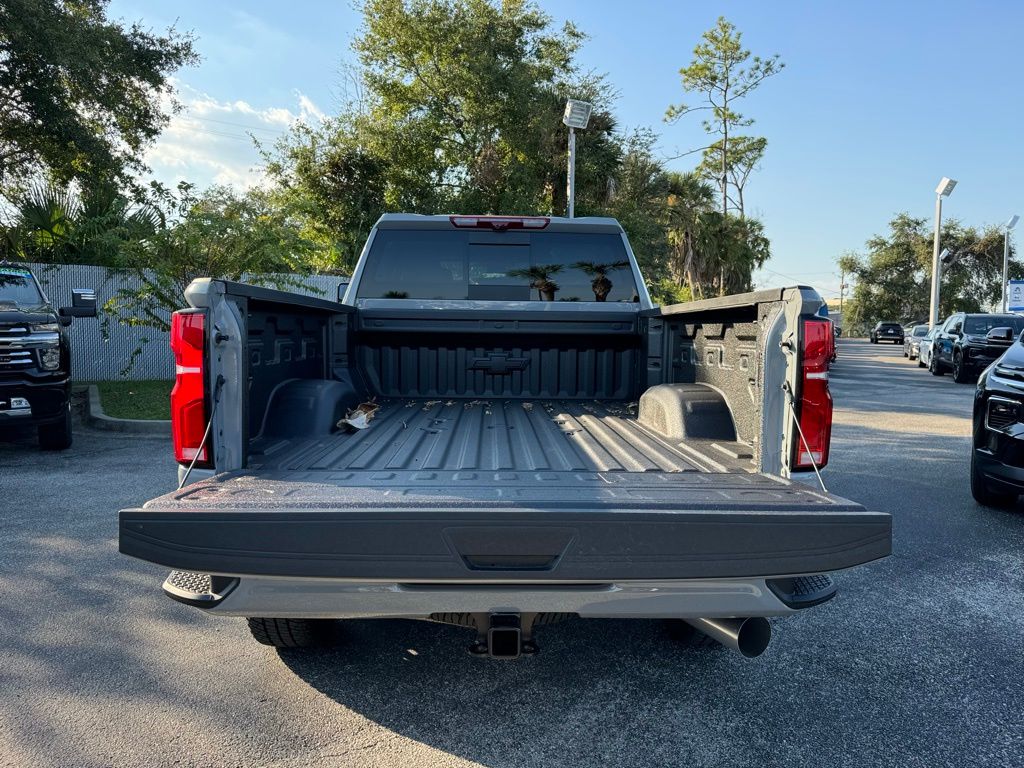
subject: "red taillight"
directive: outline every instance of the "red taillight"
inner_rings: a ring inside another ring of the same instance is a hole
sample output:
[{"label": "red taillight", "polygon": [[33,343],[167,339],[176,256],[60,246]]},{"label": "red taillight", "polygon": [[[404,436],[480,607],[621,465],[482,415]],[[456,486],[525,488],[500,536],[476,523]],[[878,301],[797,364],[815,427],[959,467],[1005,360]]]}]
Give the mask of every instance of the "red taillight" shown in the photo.
[{"label": "red taillight", "polygon": [[458,228],[486,228],[501,231],[508,229],[544,229],[550,222],[549,217],[510,217],[488,216],[453,216],[448,217],[453,225]]},{"label": "red taillight", "polygon": [[176,372],[175,383],[170,395],[173,446],[175,458],[179,463],[190,464],[195,460],[195,467],[212,468],[210,447],[202,444],[207,422],[205,383],[205,314],[200,311],[179,311],[172,314],[171,331],[171,347],[175,358]]},{"label": "red taillight", "polygon": [[824,467],[828,462],[833,406],[828,384],[828,370],[834,342],[830,320],[817,318],[803,320],[802,335],[801,386],[797,403],[800,432],[795,439],[793,469],[798,471]]}]

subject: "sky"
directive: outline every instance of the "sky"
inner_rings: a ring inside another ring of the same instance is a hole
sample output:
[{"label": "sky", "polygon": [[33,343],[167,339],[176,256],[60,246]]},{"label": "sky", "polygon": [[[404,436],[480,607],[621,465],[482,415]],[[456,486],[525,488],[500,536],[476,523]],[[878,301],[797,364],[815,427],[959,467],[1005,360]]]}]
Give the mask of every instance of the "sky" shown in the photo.
[{"label": "sky", "polygon": [[[746,132],[768,138],[766,157],[747,187],[747,210],[763,220],[772,245],[772,258],[755,277],[758,287],[808,283],[828,298],[837,297],[840,280],[834,260],[847,251],[857,251],[899,211],[931,219],[937,182],[946,175],[960,182],[944,206],[944,215],[971,225],[1001,224],[1015,212],[1024,214],[1024,168],[1019,139],[1024,121],[1024,102],[1018,89],[1024,3],[874,2],[694,2],[690,0],[538,0],[558,24],[569,18],[589,37],[579,56],[582,69],[605,73],[620,95],[609,107],[623,128],[650,127],[660,135],[659,151],[667,158],[704,145],[699,115],[668,125],[662,120],[667,106],[685,100],[677,70],[686,65],[701,34],[722,14],[741,30],[745,47],[762,57],[778,53],[787,66],[737,108],[757,122]],[[172,25],[195,33],[202,63],[177,73],[178,98],[185,106],[146,156],[156,179],[245,186],[258,183],[260,158],[248,133],[270,144],[296,120],[314,122],[339,110],[349,91],[346,64],[353,61],[350,43],[361,22],[351,3],[178,0],[173,4],[151,0],[112,0],[109,15],[159,30]],[[670,169],[689,170],[700,155],[668,162]]]}]

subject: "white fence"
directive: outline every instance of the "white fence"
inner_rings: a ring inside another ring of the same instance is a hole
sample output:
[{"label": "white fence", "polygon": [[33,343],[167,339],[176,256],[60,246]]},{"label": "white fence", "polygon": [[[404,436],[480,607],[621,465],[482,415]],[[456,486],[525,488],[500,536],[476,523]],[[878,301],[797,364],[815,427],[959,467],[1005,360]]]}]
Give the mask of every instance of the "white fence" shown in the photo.
[{"label": "white fence", "polygon": [[[133,273],[116,271],[101,267],[78,265],[27,264],[36,275],[53,306],[57,308],[71,305],[72,288],[91,288],[95,290],[100,311],[99,319],[76,318],[68,330],[72,352],[73,377],[78,381],[132,379],[173,379],[174,365],[167,333],[154,328],[120,324],[115,317],[105,317],[101,307],[107,300],[116,296],[120,289],[141,288],[139,277]],[[305,287],[287,290],[333,299],[342,280],[338,276],[313,275],[293,277]],[[141,350],[136,356],[133,364],[129,365],[136,350]]]}]

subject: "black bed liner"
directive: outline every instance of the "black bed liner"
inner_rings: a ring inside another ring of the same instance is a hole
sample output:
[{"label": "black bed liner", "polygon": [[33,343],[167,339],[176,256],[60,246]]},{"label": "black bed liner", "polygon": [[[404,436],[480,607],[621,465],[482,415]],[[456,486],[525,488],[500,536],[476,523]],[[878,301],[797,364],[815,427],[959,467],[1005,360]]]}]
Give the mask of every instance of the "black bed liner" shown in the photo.
[{"label": "black bed liner", "polygon": [[[724,469],[717,460],[703,459],[695,449],[672,444],[636,422],[637,402],[619,401],[482,399],[462,400],[384,399],[368,429],[305,440],[264,438],[253,442],[249,466],[279,470],[357,470],[481,470],[645,472],[676,472]],[[728,460],[729,454],[720,451],[719,460]]]}]

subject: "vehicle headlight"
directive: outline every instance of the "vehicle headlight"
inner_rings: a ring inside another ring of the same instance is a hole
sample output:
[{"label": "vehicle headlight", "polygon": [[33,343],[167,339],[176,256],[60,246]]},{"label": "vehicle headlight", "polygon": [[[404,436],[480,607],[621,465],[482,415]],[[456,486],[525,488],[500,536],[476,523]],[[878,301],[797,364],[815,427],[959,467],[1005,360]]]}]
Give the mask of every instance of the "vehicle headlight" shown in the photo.
[{"label": "vehicle headlight", "polygon": [[43,324],[35,324],[30,327],[30,331],[33,333],[59,333],[59,325],[56,323],[45,323]]},{"label": "vehicle headlight", "polygon": [[60,364],[60,347],[53,347],[51,348],[45,348],[40,350],[40,365],[43,370],[55,370],[59,368]]}]

